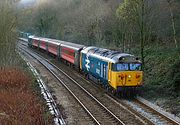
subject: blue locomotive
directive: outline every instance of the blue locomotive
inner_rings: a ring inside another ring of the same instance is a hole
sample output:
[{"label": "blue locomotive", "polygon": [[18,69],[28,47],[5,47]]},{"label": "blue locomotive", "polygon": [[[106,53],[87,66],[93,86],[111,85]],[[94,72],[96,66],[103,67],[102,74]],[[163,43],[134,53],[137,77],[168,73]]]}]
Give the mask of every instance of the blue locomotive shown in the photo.
[{"label": "blue locomotive", "polygon": [[113,93],[125,93],[130,92],[134,94],[135,94],[138,87],[142,85],[142,77],[143,73],[141,70],[141,63],[134,55],[118,52],[120,51],[114,51],[106,49],[95,47],[87,47],[81,51],[81,63],[80,68],[86,75],[92,79],[95,79],[96,81],[101,83],[105,88],[109,90]]}]

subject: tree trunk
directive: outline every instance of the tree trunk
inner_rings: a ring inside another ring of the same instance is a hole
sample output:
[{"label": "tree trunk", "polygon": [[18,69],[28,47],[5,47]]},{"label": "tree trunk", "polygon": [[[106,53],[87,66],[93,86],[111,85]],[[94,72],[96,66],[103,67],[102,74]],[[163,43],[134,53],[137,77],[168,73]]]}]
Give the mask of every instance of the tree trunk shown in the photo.
[{"label": "tree trunk", "polygon": [[141,55],[142,65],[142,69],[143,71],[145,66],[144,61],[144,39],[145,41],[144,34],[144,0],[141,0],[141,23],[140,32],[141,46]]},{"label": "tree trunk", "polygon": [[167,0],[168,4],[169,4],[169,8],[170,12],[172,25],[173,33],[173,38],[175,43],[175,47],[178,48],[176,37],[176,33],[175,24],[173,12],[171,6],[171,0]]}]

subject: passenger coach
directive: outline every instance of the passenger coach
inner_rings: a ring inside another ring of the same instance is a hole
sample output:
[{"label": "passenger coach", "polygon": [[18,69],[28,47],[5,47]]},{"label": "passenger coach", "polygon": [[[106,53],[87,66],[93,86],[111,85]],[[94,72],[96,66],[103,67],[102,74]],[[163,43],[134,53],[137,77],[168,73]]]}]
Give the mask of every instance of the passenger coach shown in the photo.
[{"label": "passenger coach", "polygon": [[58,57],[60,56],[60,48],[61,42],[59,41],[49,39],[47,42],[47,51],[52,54]]},{"label": "passenger coach", "polygon": [[77,68],[81,67],[80,66],[80,51],[86,46],[82,45],[73,43],[66,42],[66,43],[61,44],[61,50],[60,54],[61,58],[69,62]]}]

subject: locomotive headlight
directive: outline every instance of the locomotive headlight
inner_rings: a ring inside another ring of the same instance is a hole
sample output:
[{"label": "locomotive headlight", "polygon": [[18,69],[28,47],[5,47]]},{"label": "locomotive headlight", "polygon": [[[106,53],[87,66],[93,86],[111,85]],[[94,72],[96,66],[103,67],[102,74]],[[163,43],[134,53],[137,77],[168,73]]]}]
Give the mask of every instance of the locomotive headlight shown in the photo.
[{"label": "locomotive headlight", "polygon": [[128,78],[131,78],[131,75],[129,75]]}]

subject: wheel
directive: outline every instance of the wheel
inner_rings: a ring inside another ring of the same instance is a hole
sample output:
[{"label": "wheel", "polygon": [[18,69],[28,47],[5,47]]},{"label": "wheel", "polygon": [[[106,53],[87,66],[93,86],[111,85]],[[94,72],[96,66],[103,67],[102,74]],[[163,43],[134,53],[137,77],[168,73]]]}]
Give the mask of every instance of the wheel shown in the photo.
[{"label": "wheel", "polygon": [[109,91],[109,89],[110,89],[108,85],[106,85],[106,90]]},{"label": "wheel", "polygon": [[111,92],[115,97],[117,94],[115,88],[114,90],[113,88]]}]

